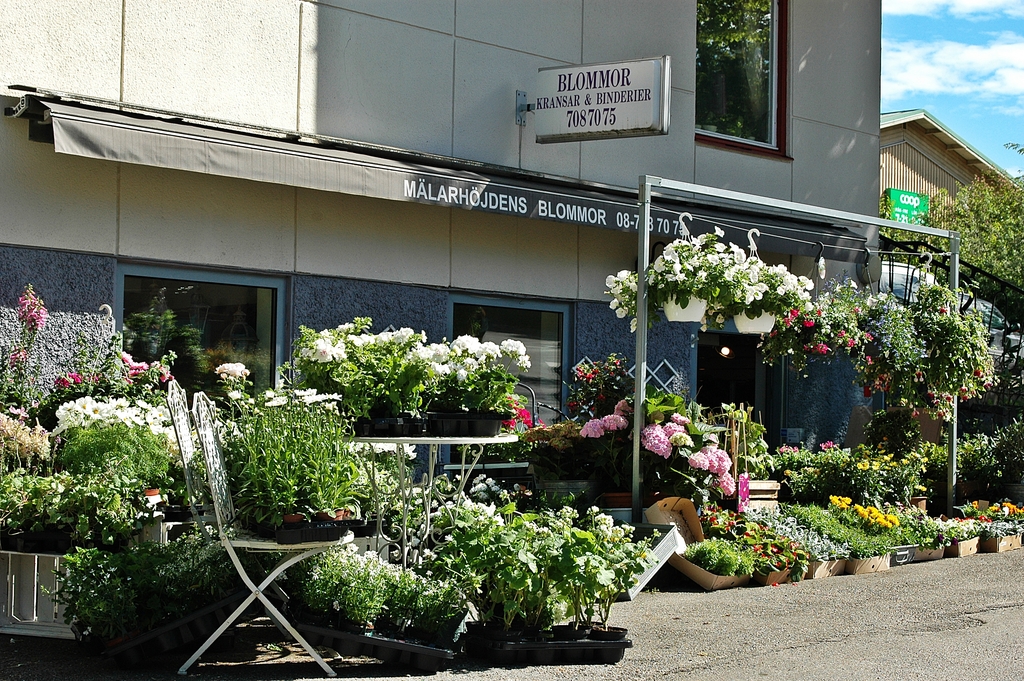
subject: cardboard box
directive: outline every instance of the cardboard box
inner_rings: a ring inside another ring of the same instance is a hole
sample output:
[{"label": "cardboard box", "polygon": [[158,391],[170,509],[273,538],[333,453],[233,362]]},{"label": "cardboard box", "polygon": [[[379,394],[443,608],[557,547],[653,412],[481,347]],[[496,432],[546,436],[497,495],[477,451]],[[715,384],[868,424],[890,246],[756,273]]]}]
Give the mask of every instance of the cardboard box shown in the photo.
[{"label": "cardboard box", "polygon": [[779,584],[789,583],[791,580],[791,570],[789,569],[779,571],[774,571],[766,575],[758,573],[753,574],[753,580],[758,583],[765,586]]},{"label": "cardboard box", "polygon": [[945,548],[929,549],[923,549],[919,546],[914,556],[914,562],[921,562],[935,560],[943,558],[945,553]]},{"label": "cardboard box", "polygon": [[675,526],[684,544],[676,551],[681,554],[689,544],[702,541],[705,539],[696,509],[692,501],[678,497],[668,497],[647,508],[644,512],[647,523],[657,524],[670,524]]},{"label": "cardboard box", "polygon": [[985,553],[996,553],[1005,552],[1021,548],[1021,535],[1008,536],[988,539],[979,541],[979,551]]},{"label": "cardboard box", "polygon": [[889,561],[890,555],[885,553],[885,555],[872,557],[864,559],[847,559],[845,568],[846,574],[855,575],[873,573],[888,570],[890,565]]},{"label": "cardboard box", "polygon": [[944,548],[944,556],[948,558],[957,558],[978,553],[979,537],[963,540]]},{"label": "cardboard box", "polygon": [[846,558],[826,561],[814,561],[810,562],[804,576],[804,579],[820,579],[840,575],[845,573],[846,565]]},{"label": "cardboard box", "polygon": [[738,587],[746,584],[750,581],[750,576],[720,576],[709,572],[692,563],[681,555],[677,554],[669,558],[669,562],[681,572],[704,589],[710,591]]}]

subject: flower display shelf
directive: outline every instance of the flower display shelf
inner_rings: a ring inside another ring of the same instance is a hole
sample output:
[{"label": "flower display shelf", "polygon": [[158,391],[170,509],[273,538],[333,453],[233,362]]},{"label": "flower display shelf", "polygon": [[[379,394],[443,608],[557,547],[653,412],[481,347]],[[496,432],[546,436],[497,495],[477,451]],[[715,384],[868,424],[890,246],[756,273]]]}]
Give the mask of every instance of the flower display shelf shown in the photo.
[{"label": "flower display shelf", "polygon": [[56,589],[56,573],[62,571],[63,556],[50,554],[36,554],[0,551],[0,633],[48,638],[73,639],[75,635],[64,621],[64,607],[54,603],[51,595]]},{"label": "flower display shelf", "polygon": [[919,546],[915,553],[914,562],[922,562],[943,559],[946,550],[942,547],[934,549],[925,549]]},{"label": "flower display shelf", "polygon": [[486,660],[497,666],[520,665],[608,664],[616,664],[622,660],[626,649],[632,647],[632,641],[627,639],[615,641],[599,641],[587,639],[575,641],[498,641],[475,636],[469,636],[466,643],[467,655]]},{"label": "flower display shelf", "polygon": [[979,552],[986,553],[998,553],[1021,549],[1021,535],[1010,535],[1012,536],[995,537],[979,541]]},{"label": "flower display shelf", "polygon": [[846,564],[846,574],[855,575],[865,574],[889,570],[890,564],[890,554],[881,555],[862,559],[847,559]]},{"label": "flower display shelf", "polygon": [[[444,503],[461,495],[465,489],[473,470],[482,456],[487,445],[516,442],[519,437],[515,434],[501,434],[491,437],[357,437],[352,441],[356,444],[377,445],[428,446],[428,460],[422,478],[417,481],[407,474],[407,466],[399,466],[398,494],[405,509],[395,535],[390,537],[384,532],[382,515],[379,508],[382,497],[377,488],[376,479],[377,457],[394,456],[394,452],[379,452],[371,447],[368,453],[372,497],[377,520],[376,535],[381,538],[381,551],[391,547],[398,550],[403,568],[419,563],[421,558],[420,552],[429,544],[443,541],[443,537],[435,535],[432,519],[438,512],[449,512]],[[458,446],[459,458],[456,465],[455,450],[452,450],[452,462],[457,467],[451,469],[459,477],[455,485],[445,485],[443,490],[435,484],[440,448],[445,445]],[[412,526],[409,510],[415,507],[423,508],[424,521]]]},{"label": "flower display shelf", "polygon": [[978,552],[979,540],[978,536],[971,539],[956,541],[949,546],[945,547],[943,555],[947,558],[958,558],[969,555],[972,555]]},{"label": "flower display shelf", "polygon": [[344,632],[324,627],[301,623],[296,626],[312,646],[327,646],[337,651],[341,656],[348,657],[366,656],[378,659],[387,664],[400,664],[409,666],[420,671],[434,673],[445,668],[454,657],[454,651],[380,636]]},{"label": "flower display shelf", "polygon": [[898,546],[893,548],[890,554],[890,566],[897,566],[909,564],[914,561],[917,549],[916,545]]},{"label": "flower display shelf", "polygon": [[847,559],[835,559],[837,560],[819,561],[814,561],[810,562],[804,575],[804,579],[819,579],[841,575],[845,573]]},{"label": "flower display shelf", "polygon": [[157,628],[131,638],[122,643],[106,649],[103,654],[115,661],[120,668],[130,668],[146,657],[175,650],[191,644],[197,646],[207,639],[229,616],[247,595],[247,591],[239,590],[219,601]]}]

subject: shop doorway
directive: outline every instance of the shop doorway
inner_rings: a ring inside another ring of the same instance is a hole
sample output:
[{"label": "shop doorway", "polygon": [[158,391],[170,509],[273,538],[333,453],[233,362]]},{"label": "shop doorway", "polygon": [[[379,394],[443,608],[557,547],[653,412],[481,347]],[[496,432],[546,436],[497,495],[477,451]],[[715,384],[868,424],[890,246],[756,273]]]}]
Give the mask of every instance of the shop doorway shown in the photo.
[{"label": "shop doorway", "polygon": [[743,404],[755,407],[755,413],[763,414],[765,399],[765,372],[757,348],[760,336],[725,333],[713,333],[701,332],[698,337],[696,401],[708,408],[717,409],[724,403]]}]

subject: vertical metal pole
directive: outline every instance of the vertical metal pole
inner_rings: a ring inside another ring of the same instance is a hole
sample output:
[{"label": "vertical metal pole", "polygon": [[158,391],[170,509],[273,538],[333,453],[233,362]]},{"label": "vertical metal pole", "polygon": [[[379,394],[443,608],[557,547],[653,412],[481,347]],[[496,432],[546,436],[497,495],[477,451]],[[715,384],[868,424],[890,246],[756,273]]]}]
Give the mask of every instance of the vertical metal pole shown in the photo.
[{"label": "vertical metal pole", "polygon": [[[954,394],[953,409],[948,431],[948,443],[947,496],[946,515],[952,518],[956,500],[957,482],[957,432],[958,406],[959,398]],[[951,256],[950,269],[950,286],[959,301],[958,289],[959,283],[959,266],[960,236],[958,232],[951,231],[949,236]],[[959,305],[957,305],[957,314],[959,311]]]},{"label": "vertical metal pole", "polygon": [[646,280],[649,252],[649,238],[648,225],[650,218],[652,177],[648,176],[640,176],[638,193],[639,205],[637,269],[637,299],[636,360],[634,375],[635,382],[633,440],[632,481],[632,518],[634,523],[642,522],[640,461],[641,451],[641,433],[645,423],[646,352],[648,323],[647,316],[648,309]]}]

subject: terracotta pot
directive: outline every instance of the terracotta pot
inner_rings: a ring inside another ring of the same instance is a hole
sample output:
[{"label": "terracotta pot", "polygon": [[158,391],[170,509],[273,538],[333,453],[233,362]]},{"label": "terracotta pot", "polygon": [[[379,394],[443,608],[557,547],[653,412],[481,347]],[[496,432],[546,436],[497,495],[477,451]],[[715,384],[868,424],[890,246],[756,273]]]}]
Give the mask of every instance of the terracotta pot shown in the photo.
[{"label": "terracotta pot", "polygon": [[285,514],[283,517],[283,522],[291,524],[291,523],[295,523],[302,522],[305,518],[304,514],[300,513],[292,513],[290,514]]}]

